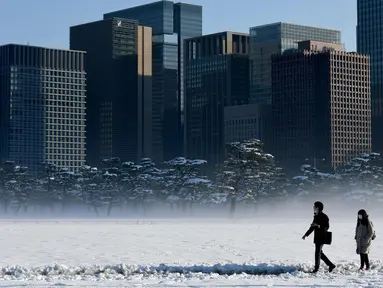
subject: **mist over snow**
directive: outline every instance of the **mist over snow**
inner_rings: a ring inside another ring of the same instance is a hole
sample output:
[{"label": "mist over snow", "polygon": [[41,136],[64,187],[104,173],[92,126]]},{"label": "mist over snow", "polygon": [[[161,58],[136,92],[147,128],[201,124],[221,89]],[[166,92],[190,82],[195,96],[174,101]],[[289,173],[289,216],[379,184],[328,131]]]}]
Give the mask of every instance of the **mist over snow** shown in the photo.
[{"label": "mist over snow", "polygon": [[[383,213],[381,207],[383,200],[383,166],[379,153],[361,154],[330,173],[303,163],[298,172],[291,176],[276,163],[273,156],[264,152],[259,140],[228,144],[228,159],[219,165],[211,178],[201,173],[207,161],[179,157],[164,163],[164,167],[157,167],[151,159],[142,159],[140,163],[124,162],[117,158],[105,159],[100,167],[83,167],[77,174],[48,163],[44,164],[44,174],[32,177],[27,168],[8,161],[0,171],[0,248],[0,285],[13,286],[16,280],[23,284],[40,287],[63,286],[101,287],[148,286],[162,287],[237,286],[253,286],[314,287],[329,285],[337,287],[383,287],[383,243],[380,237],[383,226]],[[312,222],[314,201],[324,202],[324,211],[330,218],[330,230],[333,234],[333,244],[324,248],[327,255],[338,266],[330,275],[323,266],[315,277],[308,273],[313,267],[314,249],[311,237],[304,242],[301,238]],[[371,271],[359,273],[359,257],[356,253],[354,237],[357,213],[361,209],[367,210],[377,232],[371,251]]]}]

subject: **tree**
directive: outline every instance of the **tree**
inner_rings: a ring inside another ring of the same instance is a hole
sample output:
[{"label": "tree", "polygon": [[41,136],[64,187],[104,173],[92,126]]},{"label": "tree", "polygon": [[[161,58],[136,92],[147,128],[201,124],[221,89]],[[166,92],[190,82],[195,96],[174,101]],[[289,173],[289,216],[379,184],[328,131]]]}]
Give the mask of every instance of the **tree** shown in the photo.
[{"label": "tree", "polygon": [[0,170],[0,200],[3,206],[4,212],[7,213],[10,206],[14,198],[15,193],[12,187],[8,187],[9,183],[9,181],[13,181],[14,163],[14,162],[7,161]]},{"label": "tree", "polygon": [[342,184],[347,189],[344,195],[346,199],[348,199],[367,202],[376,198],[377,196],[381,196],[383,189],[383,162],[380,153],[362,153],[341,166],[337,167],[336,172],[341,176],[343,181]]},{"label": "tree", "polygon": [[93,208],[97,216],[99,216],[99,209],[103,204],[101,194],[100,196],[101,178],[100,172],[97,168],[86,165],[80,168],[81,177],[77,180],[79,184],[81,193],[80,196],[84,203],[88,205]]},{"label": "tree", "polygon": [[167,200],[172,204],[181,202],[185,211],[188,202],[191,209],[193,203],[199,202],[203,197],[202,193],[207,192],[207,187],[212,183],[204,177],[200,175],[201,166],[206,164],[208,161],[197,159],[187,159],[183,157],[178,157],[164,163],[167,165],[166,185],[170,193]]},{"label": "tree", "polygon": [[36,182],[36,188],[31,196],[30,202],[36,206],[45,206],[45,205],[49,206],[51,211],[54,212],[54,201],[60,200],[59,196],[58,198],[55,182],[55,174],[59,171],[59,167],[55,163],[51,162],[42,162],[41,165],[40,174]]},{"label": "tree", "polygon": [[27,172],[28,168],[23,166],[16,165],[13,161],[6,161],[4,164],[2,169],[0,170],[2,187],[1,191],[1,199],[3,203],[5,212],[7,213],[9,206],[13,203],[16,207],[16,213],[18,213],[21,208],[27,209],[27,202],[32,188],[29,174]]},{"label": "tree", "polygon": [[234,215],[237,201],[241,201],[244,203],[255,203],[270,193],[270,188],[276,184],[276,180],[281,174],[280,168],[276,166],[274,158],[271,154],[264,153],[261,141],[255,139],[242,142],[231,143],[227,144],[227,159],[223,164],[217,165],[216,176],[217,183],[220,183],[222,188],[229,191],[230,205],[230,215]]},{"label": "tree", "polygon": [[340,184],[342,179],[341,175],[334,173],[325,173],[321,172],[316,168],[308,164],[305,164],[300,167],[301,175],[296,176],[292,179],[292,183],[294,186],[296,191],[297,192],[293,194],[299,199],[307,199],[314,200],[314,194],[316,199],[319,197],[323,197],[334,196],[334,192],[336,191]]}]

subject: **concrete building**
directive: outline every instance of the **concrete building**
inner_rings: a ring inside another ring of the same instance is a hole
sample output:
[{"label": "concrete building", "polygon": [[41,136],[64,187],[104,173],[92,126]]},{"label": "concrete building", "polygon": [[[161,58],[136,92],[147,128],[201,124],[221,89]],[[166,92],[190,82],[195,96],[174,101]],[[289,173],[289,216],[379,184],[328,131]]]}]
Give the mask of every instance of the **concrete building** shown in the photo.
[{"label": "concrete building", "polygon": [[334,168],[360,153],[371,151],[370,61],[368,56],[361,55],[354,52],[347,53],[332,43],[326,43],[320,44],[314,41],[306,41],[299,44],[300,50],[292,51],[287,51],[282,54],[272,56],[272,72],[273,138],[273,153],[283,164],[297,168],[307,159],[314,165],[330,168]]},{"label": "concrete building", "polygon": [[269,124],[268,118],[263,109],[262,105],[252,104],[248,104],[246,105],[228,106],[224,108],[225,134],[225,143],[239,142],[251,139],[260,139],[262,142],[267,129],[270,127],[266,126]]},{"label": "concrete building", "polygon": [[87,162],[92,165],[98,165],[103,158],[118,157],[125,161],[138,161],[144,157],[151,157],[153,152],[152,145],[152,28],[138,25],[138,21],[119,18],[111,18],[76,26],[70,28],[70,45],[71,49],[87,51],[86,68],[88,79],[87,86],[88,90],[87,113]]},{"label": "concrete building", "polygon": [[86,97],[86,75],[84,67],[85,52],[54,49],[26,45],[9,44],[0,47],[0,156],[1,162],[8,160],[14,161],[18,165],[28,166],[32,173],[36,173],[42,168],[41,163],[46,162],[54,163],[59,167],[65,167],[72,171],[76,171],[85,164],[85,135],[86,113],[85,109]]},{"label": "concrete building", "polygon": [[211,167],[224,160],[225,154],[225,131],[224,106],[248,104],[249,99],[248,64],[249,38],[248,34],[229,32],[223,32],[185,40],[185,60],[184,64],[185,72],[185,132],[186,138],[185,145],[187,158],[195,158],[206,159]]},{"label": "concrete building", "polygon": [[357,52],[363,54],[370,55],[371,69],[371,93],[372,115],[372,147],[373,151],[383,153],[383,41],[383,23],[382,19],[383,11],[383,0],[357,0]]},{"label": "concrete building", "polygon": [[153,153],[153,158],[158,164],[183,154],[182,144],[183,140],[184,99],[183,62],[184,49],[183,47],[185,39],[202,35],[202,6],[194,5],[183,3],[175,3],[171,1],[159,1],[152,3],[104,14],[104,19],[116,17],[138,20],[140,25],[152,27],[153,35]]},{"label": "concrete building", "polygon": [[313,40],[341,44],[341,32],[337,30],[327,29],[279,22],[250,28],[250,102],[258,104],[271,104],[272,94],[271,55],[278,54],[290,49],[298,49],[298,41]]}]

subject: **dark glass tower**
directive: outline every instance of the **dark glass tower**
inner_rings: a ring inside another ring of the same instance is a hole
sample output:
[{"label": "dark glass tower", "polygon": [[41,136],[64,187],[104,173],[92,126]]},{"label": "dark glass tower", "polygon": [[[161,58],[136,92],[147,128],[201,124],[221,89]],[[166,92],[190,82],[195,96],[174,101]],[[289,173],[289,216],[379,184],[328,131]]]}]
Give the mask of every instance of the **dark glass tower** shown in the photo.
[{"label": "dark glass tower", "polygon": [[138,25],[136,20],[113,18],[70,27],[70,48],[78,50],[82,50],[87,52],[86,62],[88,99],[87,104],[87,162],[92,165],[98,165],[103,158],[118,157],[125,161],[138,161],[144,157],[151,157],[152,149],[152,57],[152,28]]},{"label": "dark glass tower", "polygon": [[153,37],[153,154],[154,160],[158,163],[182,154],[183,130],[184,93],[183,82],[183,45],[185,39],[202,35],[202,6],[193,5],[181,3],[175,3],[171,1],[161,1],[104,14],[104,19],[115,17],[125,18],[138,20],[140,25],[152,27]]},{"label": "dark glass tower", "polygon": [[222,162],[225,157],[225,133],[224,110],[225,106],[248,104],[249,98],[249,73],[248,64],[249,38],[248,34],[229,32],[222,32],[214,34],[197,37],[185,41],[185,104],[186,155],[190,158],[206,159],[211,172],[215,165]]},{"label": "dark glass tower", "polygon": [[8,160],[14,161],[19,165],[25,165],[33,172],[38,172],[42,162],[50,162],[64,168],[75,171],[85,164],[85,129],[86,75],[84,67],[85,52],[55,49],[22,45],[11,44],[0,47],[0,158],[1,162]]},{"label": "dark glass tower", "polygon": [[372,116],[372,149],[377,152],[383,152],[383,0],[357,0],[357,49],[358,53],[370,55],[371,67],[371,94]]}]

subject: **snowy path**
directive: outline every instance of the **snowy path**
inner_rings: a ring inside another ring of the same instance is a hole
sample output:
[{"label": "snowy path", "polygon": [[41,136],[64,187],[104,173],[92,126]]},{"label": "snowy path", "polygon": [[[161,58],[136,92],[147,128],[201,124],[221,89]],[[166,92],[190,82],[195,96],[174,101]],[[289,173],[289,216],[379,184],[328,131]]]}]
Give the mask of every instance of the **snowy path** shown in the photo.
[{"label": "snowy path", "polygon": [[[378,237],[373,243],[371,254],[372,272],[358,272],[358,257],[355,253],[354,234],[354,222],[338,222],[332,221],[331,230],[334,234],[334,244],[325,248],[325,252],[339,267],[331,274],[321,272],[316,276],[305,273],[313,268],[313,251],[312,236],[304,242],[301,238],[311,220],[309,216],[306,220],[288,220],[284,223],[258,219],[254,221],[191,221],[187,222],[167,221],[110,221],[106,222],[46,221],[15,222],[9,221],[0,222],[0,282],[0,287],[154,287],[352,287],[383,287],[383,240],[379,237],[383,222],[374,221]],[[279,275],[258,275],[267,273]]]}]

